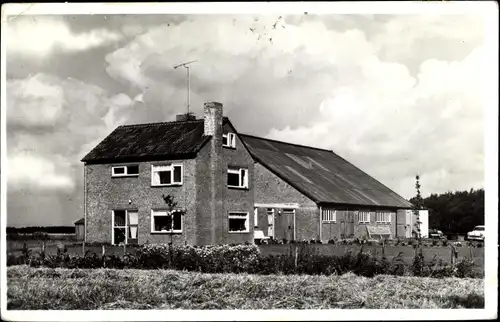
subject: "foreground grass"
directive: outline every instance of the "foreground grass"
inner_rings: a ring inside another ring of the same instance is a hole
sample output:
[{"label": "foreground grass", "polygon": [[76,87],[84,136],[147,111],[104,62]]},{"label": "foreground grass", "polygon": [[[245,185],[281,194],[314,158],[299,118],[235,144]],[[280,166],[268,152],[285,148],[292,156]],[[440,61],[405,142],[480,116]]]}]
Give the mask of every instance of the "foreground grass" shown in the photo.
[{"label": "foreground grass", "polygon": [[33,310],[45,309],[60,310],[83,309],[313,309],[358,308],[384,309],[401,308],[484,308],[484,282],[480,279],[464,279],[452,278],[438,279],[409,277],[379,276],[372,278],[365,278],[350,274],[339,276],[271,275],[267,276],[240,274],[208,274],[162,270],[122,270],[102,269],[90,270],[68,269],[32,268],[25,266],[7,267],[7,309]]}]

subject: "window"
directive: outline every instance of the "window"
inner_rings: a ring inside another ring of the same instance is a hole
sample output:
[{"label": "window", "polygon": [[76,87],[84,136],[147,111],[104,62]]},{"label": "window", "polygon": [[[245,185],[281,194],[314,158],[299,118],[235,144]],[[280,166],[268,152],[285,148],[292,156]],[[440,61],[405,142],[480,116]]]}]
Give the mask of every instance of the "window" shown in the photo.
[{"label": "window", "polygon": [[112,177],[132,176],[137,176],[139,173],[139,166],[137,165],[128,165],[126,166],[116,166],[112,167]]},{"label": "window", "polygon": [[151,233],[182,233],[182,213],[179,211],[173,210],[175,211],[170,212],[166,210],[152,210],[151,221]]},{"label": "window", "polygon": [[323,209],[322,212],[322,222],[336,222],[336,210],[328,209]]},{"label": "window", "polygon": [[381,223],[390,223],[391,221],[391,213],[389,212],[377,212],[376,217],[376,222]]},{"label": "window", "polygon": [[240,168],[242,169],[229,168],[228,170],[227,183],[228,187],[241,188],[248,188],[248,170],[246,169]]},{"label": "window", "polygon": [[172,165],[160,166],[152,166],[152,186],[161,186],[178,185],[182,185],[183,181],[183,168],[182,164],[170,164]]},{"label": "window", "polygon": [[229,232],[241,233],[248,232],[249,232],[249,218],[248,213],[242,212],[230,212],[228,218],[229,222],[228,226],[229,228]]},{"label": "window", "polygon": [[369,223],[370,221],[370,213],[368,212],[364,212],[360,211],[359,213],[358,211],[358,219],[359,223]]},{"label": "window", "polygon": [[138,212],[129,210],[113,210],[112,215],[112,244],[115,245],[122,243],[129,244],[138,244]]},{"label": "window", "polygon": [[234,133],[226,133],[228,134],[223,134],[223,147],[228,147],[235,148],[236,144],[236,137]]}]

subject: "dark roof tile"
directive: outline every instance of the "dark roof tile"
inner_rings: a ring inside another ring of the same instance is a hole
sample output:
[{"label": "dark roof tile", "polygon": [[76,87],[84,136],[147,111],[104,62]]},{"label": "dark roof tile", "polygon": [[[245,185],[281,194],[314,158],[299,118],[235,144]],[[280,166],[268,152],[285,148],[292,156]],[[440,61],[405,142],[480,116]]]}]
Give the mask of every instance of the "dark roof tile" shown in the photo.
[{"label": "dark roof tile", "polygon": [[326,150],[267,139],[248,135],[239,134],[254,159],[297,189],[299,191],[317,203],[328,203],[352,205],[379,206],[405,208],[410,208],[412,205],[402,197],[367,174],[330,150]]}]

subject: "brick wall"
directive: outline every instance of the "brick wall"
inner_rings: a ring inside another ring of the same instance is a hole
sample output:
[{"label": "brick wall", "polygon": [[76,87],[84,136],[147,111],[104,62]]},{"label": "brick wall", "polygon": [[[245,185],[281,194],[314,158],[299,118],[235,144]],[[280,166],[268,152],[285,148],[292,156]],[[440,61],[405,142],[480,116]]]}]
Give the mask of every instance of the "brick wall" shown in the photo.
[{"label": "brick wall", "polygon": [[[316,204],[293,187],[257,162],[254,167],[255,191],[255,203],[271,204],[276,203],[299,203],[299,208],[295,210],[295,240],[310,240],[319,238],[319,210]],[[258,208],[258,229],[263,231],[266,236],[268,236],[268,224],[267,207]],[[275,208],[275,215],[278,209],[279,208]]]},{"label": "brick wall", "polygon": [[[195,184],[195,159],[189,160],[179,160],[174,162],[183,164],[183,185],[168,187],[151,187],[151,165],[169,164],[169,161],[161,162],[145,162],[139,163],[139,175],[134,177],[111,177],[111,166],[124,165],[124,163],[116,164],[105,164],[85,165],[87,185],[87,242],[111,242],[112,216],[112,210],[128,209],[138,211],[139,222],[138,227],[138,243],[169,243],[172,236],[172,242],[178,244],[193,243],[195,234],[196,193]],[[151,209],[167,209],[162,198],[162,194],[173,196],[179,208],[186,208],[186,214],[183,218],[183,233],[174,235],[159,233],[151,234]]]}]

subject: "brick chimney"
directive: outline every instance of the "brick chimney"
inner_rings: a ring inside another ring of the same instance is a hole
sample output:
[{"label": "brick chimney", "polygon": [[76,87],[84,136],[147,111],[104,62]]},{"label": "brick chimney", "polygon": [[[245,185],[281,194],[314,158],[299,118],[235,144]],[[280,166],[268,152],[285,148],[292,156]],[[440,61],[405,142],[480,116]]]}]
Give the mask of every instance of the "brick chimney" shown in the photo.
[{"label": "brick chimney", "polygon": [[216,137],[221,136],[222,138],[222,129],[223,109],[223,105],[218,102],[206,102],[204,105],[204,134]]},{"label": "brick chimney", "polygon": [[185,121],[196,120],[196,116],[194,114],[190,112],[191,113],[187,113],[181,114],[176,115],[176,121]]},{"label": "brick chimney", "polygon": [[210,174],[209,188],[210,194],[210,200],[207,206],[210,205],[210,218],[208,222],[210,222],[210,244],[222,244],[224,232],[223,228],[224,220],[223,214],[224,212],[222,199],[223,197],[222,192],[226,178],[224,165],[222,156],[223,112],[223,105],[218,102],[206,102],[204,105],[204,134],[212,137],[210,144],[209,161],[208,165]]}]

